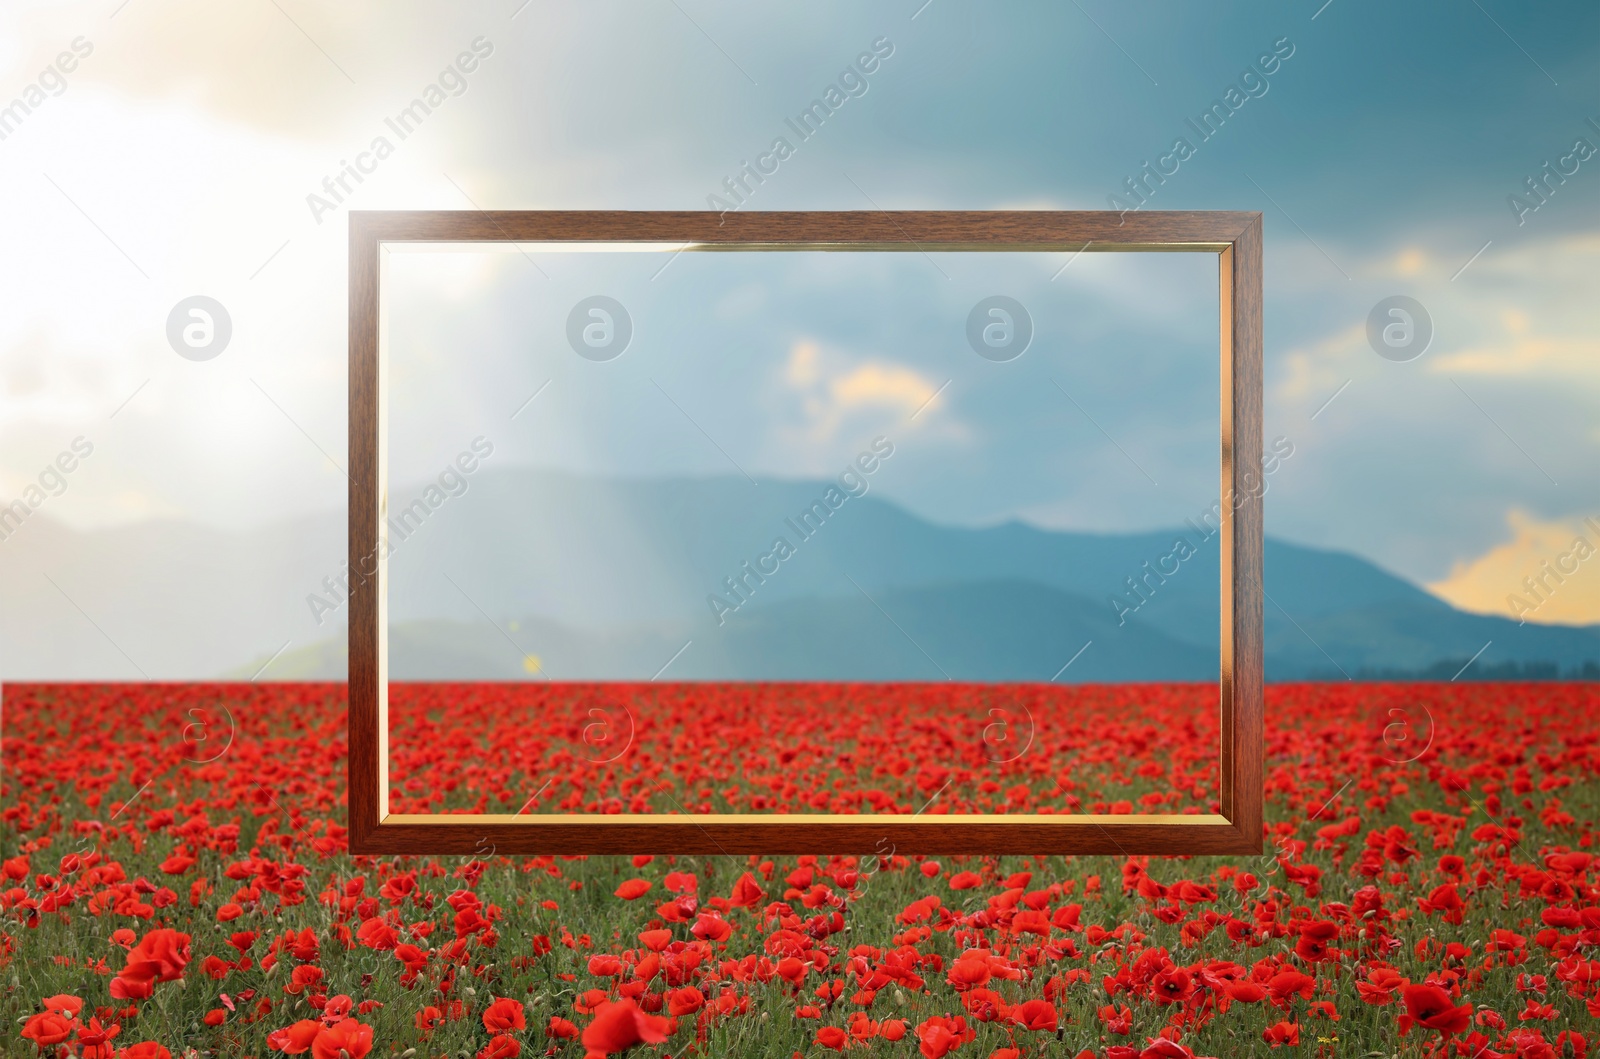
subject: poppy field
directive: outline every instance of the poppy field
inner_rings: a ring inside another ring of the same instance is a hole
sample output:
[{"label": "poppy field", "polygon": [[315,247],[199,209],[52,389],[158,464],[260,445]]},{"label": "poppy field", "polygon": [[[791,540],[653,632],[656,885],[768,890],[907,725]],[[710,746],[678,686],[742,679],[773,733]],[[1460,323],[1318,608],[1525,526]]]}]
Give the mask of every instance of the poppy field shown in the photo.
[{"label": "poppy field", "polygon": [[[1577,1058],[1600,1054],[1600,687],[1578,683],[1344,684],[1271,685],[1267,690],[1266,829],[1260,858],[930,857],[888,847],[819,857],[535,856],[352,857],[345,850],[344,686],[334,684],[6,685],[0,722],[0,1054],[94,1059],[306,1055],[316,1059],[640,1055],[1172,1059],[1253,1055]],[[528,685],[398,685],[391,689],[391,807],[400,812],[1136,813],[1209,811],[1217,777],[1215,685]]]}]

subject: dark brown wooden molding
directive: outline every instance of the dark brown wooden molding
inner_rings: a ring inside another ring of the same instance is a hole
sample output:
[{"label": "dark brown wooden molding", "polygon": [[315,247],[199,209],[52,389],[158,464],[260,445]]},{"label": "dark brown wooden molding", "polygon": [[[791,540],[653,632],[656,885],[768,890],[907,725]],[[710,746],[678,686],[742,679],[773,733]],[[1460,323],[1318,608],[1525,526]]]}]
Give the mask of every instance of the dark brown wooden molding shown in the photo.
[{"label": "dark brown wooden molding", "polygon": [[[1262,433],[1263,266],[1260,212],[903,211],[815,212],[354,211],[350,214],[349,311],[349,595],[348,842],[353,854],[780,854],[821,853],[1055,854],[1260,854],[1263,848]],[[1149,816],[815,816],[802,815],[394,816],[387,809],[387,727],[384,618],[375,567],[382,516],[384,445],[379,367],[380,254],[388,242],[661,243],[696,251],[826,250],[861,252],[1086,250],[1092,252],[1208,252],[1218,254],[1222,431],[1222,663],[1219,678],[1221,815]]]}]

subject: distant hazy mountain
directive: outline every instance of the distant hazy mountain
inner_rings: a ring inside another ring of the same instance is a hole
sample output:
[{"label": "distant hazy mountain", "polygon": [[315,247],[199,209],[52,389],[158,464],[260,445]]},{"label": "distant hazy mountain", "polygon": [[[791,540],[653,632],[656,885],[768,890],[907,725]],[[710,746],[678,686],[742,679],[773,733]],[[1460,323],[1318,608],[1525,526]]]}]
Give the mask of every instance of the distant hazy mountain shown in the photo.
[{"label": "distant hazy mountain", "polygon": [[[1204,679],[1216,671],[1215,648],[1198,647],[1133,624],[1119,630],[1107,607],[1049,588],[1026,582],[989,581],[841,597],[786,600],[735,615],[723,626],[583,635],[550,623],[522,622],[508,635],[537,654],[552,679],[614,677],[691,679],[982,680],[1047,681],[1060,672],[1064,680],[1080,681]],[[464,672],[464,655],[498,675],[518,678],[521,659],[501,635],[486,640],[482,626],[401,625],[390,649],[396,679],[424,679],[441,670]]]},{"label": "distant hazy mountain", "polygon": [[[1107,609],[1053,589],[1023,582],[985,582],[885,592],[870,601],[863,596],[789,600],[733,617],[723,629],[645,628],[581,632],[537,618],[498,623],[410,622],[394,626],[389,646],[393,679],[541,679],[522,663],[531,654],[550,679],[673,679],[990,680],[1047,681],[1059,673],[1062,681],[1203,680],[1215,674],[1215,650],[1176,641],[1156,631],[1131,625],[1120,631]],[[273,668],[302,677],[339,675],[344,669],[343,641],[287,653]]]},{"label": "distant hazy mountain", "polygon": [[[392,529],[391,661],[399,679],[649,678],[671,660],[662,677],[1049,680],[1085,646],[1060,681],[1211,679],[1217,670],[1218,553],[1216,539],[1194,526],[1130,535],[1061,534],[1014,523],[979,529],[939,526],[877,497],[826,493],[830,483],[709,479],[598,480],[536,470],[484,468],[469,479],[466,493],[413,511],[402,530]],[[76,535],[38,513],[0,546],[0,676],[20,679],[207,679],[223,673],[277,679],[343,676],[344,607],[337,585],[345,555],[343,513],[330,512],[242,535],[162,521]],[[1419,671],[1480,655],[1483,667],[1546,661],[1565,671],[1600,659],[1600,627],[1542,627],[1460,613],[1426,591],[1353,556],[1267,540],[1267,676],[1281,680],[1378,670]],[[422,487],[393,490],[396,519],[423,493]],[[1181,534],[1194,552],[1180,563],[1168,558]]]}]

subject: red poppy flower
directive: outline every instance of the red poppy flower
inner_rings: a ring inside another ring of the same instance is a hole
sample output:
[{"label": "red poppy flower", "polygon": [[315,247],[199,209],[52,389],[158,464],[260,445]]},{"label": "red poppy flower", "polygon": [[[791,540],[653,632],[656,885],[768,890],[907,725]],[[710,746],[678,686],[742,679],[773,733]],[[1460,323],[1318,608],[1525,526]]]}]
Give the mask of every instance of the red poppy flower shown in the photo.
[{"label": "red poppy flower", "polygon": [[951,964],[946,981],[957,990],[964,990],[981,986],[988,982],[992,975],[987,958],[964,953]]},{"label": "red poppy flower", "polygon": [[1405,1033],[1413,1025],[1435,1030],[1447,1036],[1462,1032],[1470,1027],[1473,1009],[1470,1004],[1454,1006],[1450,994],[1438,986],[1429,984],[1412,984],[1400,991],[1407,1013],[1400,1018],[1400,1030]]},{"label": "red poppy flower", "polygon": [[373,1028],[352,1019],[346,1019],[331,1027],[324,1027],[312,1041],[311,1052],[313,1059],[363,1059],[372,1048]]},{"label": "red poppy flower", "polygon": [[1280,1021],[1264,1030],[1261,1037],[1274,1048],[1285,1046],[1298,1046],[1300,1037],[1300,1027],[1298,1023]]},{"label": "red poppy flower", "polygon": [[573,1003],[574,1010],[581,1014],[593,1014],[601,1006],[608,1002],[609,998],[605,991],[597,989],[590,989],[574,998]]},{"label": "red poppy flower", "polygon": [[676,1017],[692,1014],[700,1010],[705,1005],[705,997],[699,989],[692,986],[674,990],[668,994],[667,1003],[669,1014]]},{"label": "red poppy flower", "polygon": [[1132,1031],[1132,1011],[1127,1005],[1119,1007],[1111,1005],[1104,1005],[1099,1010],[1098,1014],[1107,1031],[1113,1034],[1124,1036],[1130,1035]]},{"label": "red poppy flower", "polygon": [[1011,1009],[1010,1020],[1029,1030],[1045,1032],[1054,1032],[1058,1027],[1057,1011],[1052,1003],[1041,999],[1030,999]]},{"label": "red poppy flower", "polygon": [[320,1021],[302,1020],[288,1027],[268,1033],[267,1044],[273,1049],[291,1055],[303,1054],[310,1049],[313,1041],[325,1028]]},{"label": "red poppy flower", "polygon": [[1440,913],[1448,924],[1461,925],[1464,921],[1465,906],[1455,883],[1448,883],[1435,888],[1426,899],[1418,899],[1418,905],[1425,913]]},{"label": "red poppy flower", "polygon": [[160,863],[159,868],[163,873],[178,875],[186,872],[197,863],[195,859],[182,850],[178,850]]},{"label": "red poppy flower", "polygon": [[626,973],[628,966],[620,957],[606,952],[589,957],[587,964],[587,969],[590,974],[602,977],[617,977]]},{"label": "red poppy flower", "polygon": [[919,1050],[925,1059],[941,1059],[964,1043],[975,1038],[975,1031],[969,1027],[963,1017],[948,1018],[943,1016],[933,1016],[917,1026]]},{"label": "red poppy flower", "polygon": [[663,885],[668,891],[676,893],[695,893],[698,888],[698,876],[691,873],[673,871],[667,873],[663,881]]},{"label": "red poppy flower", "polygon": [[754,907],[764,900],[766,894],[750,872],[744,872],[735,883],[729,901],[733,907]]},{"label": "red poppy flower", "polygon": [[943,1025],[925,1025],[918,1027],[919,1050],[926,1059],[941,1059],[959,1046],[960,1042],[959,1038]]},{"label": "red poppy flower", "polygon": [[1138,1059],[1195,1059],[1195,1053],[1188,1047],[1166,1038],[1161,1038],[1150,1041],[1149,1045],[1138,1053]]},{"label": "red poppy flower", "polygon": [[666,1019],[646,1014],[631,1000],[624,1000],[600,1004],[595,1011],[594,1018],[581,1034],[581,1042],[588,1052],[604,1055],[622,1051],[641,1043],[661,1043],[667,1039],[669,1023]]},{"label": "red poppy flower", "polygon": [[1152,997],[1162,1003],[1171,1003],[1187,1001],[1194,991],[1192,976],[1182,968],[1172,967],[1157,973],[1152,980],[1151,985]]},{"label": "red poppy flower", "polygon": [[108,987],[109,994],[113,999],[130,1000],[140,1000],[150,998],[153,994],[155,983],[153,979],[137,978],[127,978],[119,975],[111,980]]},{"label": "red poppy flower", "polygon": [[353,999],[347,994],[338,994],[326,1000],[322,1006],[321,1019],[325,1025],[333,1025],[348,1017],[354,1006]]},{"label": "red poppy flower", "polygon": [[372,918],[363,923],[358,930],[356,936],[360,943],[369,948],[380,951],[394,950],[399,940],[399,934],[393,926],[379,918]]},{"label": "red poppy flower", "polygon": [[1274,1003],[1284,1007],[1292,997],[1297,994],[1306,999],[1310,999],[1315,983],[1315,979],[1298,971],[1286,970],[1274,975],[1267,983],[1267,990]]},{"label": "red poppy flower", "polygon": [[521,1044],[516,1038],[505,1034],[493,1036],[477,1054],[476,1059],[516,1059],[521,1053]]},{"label": "red poppy flower", "polygon": [[863,1011],[857,1011],[851,1014],[846,1027],[852,1039],[864,1043],[869,1042],[878,1032],[879,1024],[873,1020]]},{"label": "red poppy flower", "polygon": [[842,1029],[836,1026],[824,1026],[817,1029],[816,1040],[819,1045],[837,1051],[843,1051],[850,1045],[851,1040],[848,1034]]},{"label": "red poppy flower", "polygon": [[701,913],[691,929],[691,933],[696,937],[708,942],[717,943],[726,941],[732,935],[732,926],[720,917],[709,913]]},{"label": "red poppy flower", "polygon": [[60,994],[45,998],[41,1002],[41,1010],[58,1012],[70,1018],[76,1018],[80,1013],[83,1006],[83,1000],[73,995]]},{"label": "red poppy flower", "polygon": [[173,981],[181,977],[190,957],[191,935],[170,929],[160,928],[149,931],[128,954],[126,964],[119,977],[127,979],[140,979],[155,982]]},{"label": "red poppy flower", "polygon": [[623,881],[614,892],[615,896],[623,900],[630,901],[638,899],[651,889],[652,884],[646,880],[638,878]]},{"label": "red poppy flower", "polygon": [[1314,962],[1330,959],[1328,945],[1339,936],[1339,928],[1337,924],[1323,920],[1306,921],[1300,928],[1300,935],[1295,951],[1301,958]]},{"label": "red poppy flower", "polygon": [[414,1014],[413,1021],[416,1028],[421,1031],[425,1040],[431,1031],[442,1025],[445,1020],[443,1012],[436,1006],[428,1004]]},{"label": "red poppy flower", "polygon": [[482,1015],[482,1020],[485,1027],[491,1034],[504,1033],[514,1030],[522,1030],[526,1028],[526,1023],[523,1006],[513,999],[502,998],[495,1000],[487,1006]]},{"label": "red poppy flower", "polygon": [[79,1027],[77,1042],[79,1059],[113,1059],[116,1049],[110,1042],[120,1034],[121,1026],[115,1023],[104,1027],[98,1017],[92,1017],[88,1025]]},{"label": "red poppy flower", "polygon": [[320,952],[320,944],[316,934],[310,927],[305,927],[297,934],[291,933],[289,943],[289,950],[295,959],[302,962],[312,962],[318,959]]},{"label": "red poppy flower", "polygon": [[1583,919],[1577,910],[1567,907],[1551,907],[1542,910],[1540,918],[1542,922],[1548,926],[1560,929],[1573,930],[1581,929],[1583,925]]},{"label": "red poppy flower", "polygon": [[1009,1007],[1002,997],[994,991],[986,988],[975,988],[961,994],[961,1001],[968,1014],[981,1021],[994,1021],[1006,1019],[1009,1013]]},{"label": "red poppy flower", "polygon": [[130,1045],[121,1051],[119,1059],[172,1059],[170,1052],[166,1047],[156,1042],[145,1041]]},{"label": "red poppy flower", "polygon": [[310,989],[314,989],[320,985],[324,976],[322,969],[314,965],[306,964],[295,967],[291,973],[289,982],[285,984],[284,989],[285,993],[291,995],[300,995]]},{"label": "red poppy flower", "polygon": [[21,1032],[21,1036],[34,1042],[41,1050],[49,1046],[65,1041],[73,1035],[76,1025],[74,1020],[54,1011],[46,1011],[32,1016],[26,1022]]},{"label": "red poppy flower", "polygon": [[1267,991],[1258,984],[1247,980],[1237,980],[1227,982],[1224,988],[1229,998],[1240,1003],[1257,1003],[1263,1000],[1267,995]]}]

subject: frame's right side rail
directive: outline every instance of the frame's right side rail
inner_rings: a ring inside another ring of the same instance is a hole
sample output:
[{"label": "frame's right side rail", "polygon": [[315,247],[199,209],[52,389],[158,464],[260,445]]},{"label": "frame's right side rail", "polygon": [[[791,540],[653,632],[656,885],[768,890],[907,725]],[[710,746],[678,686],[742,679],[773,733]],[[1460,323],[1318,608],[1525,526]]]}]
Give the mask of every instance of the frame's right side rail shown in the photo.
[{"label": "frame's right side rail", "polygon": [[1229,620],[1224,629],[1221,682],[1222,708],[1221,746],[1222,810],[1246,841],[1260,843],[1263,833],[1263,574],[1262,392],[1263,388],[1262,218],[1256,213],[1238,234],[1232,246],[1220,255],[1223,393],[1223,474],[1225,531],[1222,542],[1222,591]]}]

